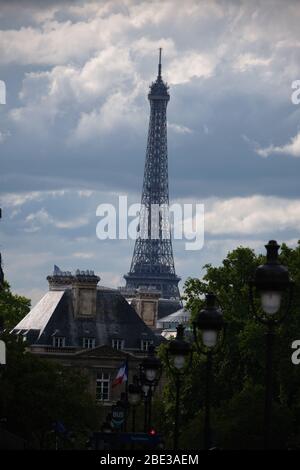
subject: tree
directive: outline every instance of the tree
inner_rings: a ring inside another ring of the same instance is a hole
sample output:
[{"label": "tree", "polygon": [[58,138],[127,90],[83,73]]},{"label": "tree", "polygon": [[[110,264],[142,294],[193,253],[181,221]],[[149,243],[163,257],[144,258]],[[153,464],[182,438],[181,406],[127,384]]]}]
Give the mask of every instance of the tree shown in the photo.
[{"label": "tree", "polygon": [[26,440],[29,447],[48,448],[53,448],[55,444],[55,423],[60,423],[60,427],[66,431],[59,433],[59,446],[79,448],[83,446],[92,430],[98,429],[99,421],[99,410],[94,400],[87,391],[87,382],[83,374],[78,370],[64,367],[52,362],[42,359],[27,351],[25,344],[15,336],[5,332],[2,337],[7,346],[7,365],[2,371],[0,393],[0,417],[6,419],[8,431]]},{"label": "tree", "polygon": [[0,290],[0,316],[3,320],[6,328],[10,329],[17,325],[22,318],[30,311],[30,300],[25,297],[12,293],[8,282],[4,281],[2,288]]},{"label": "tree", "polygon": [[[191,310],[193,316],[203,305],[204,294],[213,291],[219,299],[227,326],[223,347],[216,355],[214,361],[212,397],[212,425],[215,444],[227,448],[256,448],[262,445],[263,402],[265,377],[265,349],[264,328],[251,317],[249,309],[249,282],[257,266],[265,261],[265,257],[255,255],[254,251],[248,248],[239,247],[226,256],[219,268],[208,264],[204,266],[206,271],[203,279],[188,279],[185,284],[186,307]],[[275,385],[274,400],[273,438],[272,443],[276,448],[291,446],[300,448],[300,373],[291,361],[291,344],[300,334],[300,317],[299,313],[300,291],[300,242],[295,249],[282,245],[281,262],[287,265],[295,282],[295,295],[291,315],[277,330],[274,358],[274,381]],[[190,371],[186,378],[182,395],[181,421],[186,424],[182,432],[181,444],[190,447],[197,435],[199,449],[201,441],[201,432],[205,374],[205,358],[196,354]],[[165,410],[172,412],[170,385],[165,390]],[[165,432],[170,434],[170,424],[165,413],[164,418],[166,423]]]}]

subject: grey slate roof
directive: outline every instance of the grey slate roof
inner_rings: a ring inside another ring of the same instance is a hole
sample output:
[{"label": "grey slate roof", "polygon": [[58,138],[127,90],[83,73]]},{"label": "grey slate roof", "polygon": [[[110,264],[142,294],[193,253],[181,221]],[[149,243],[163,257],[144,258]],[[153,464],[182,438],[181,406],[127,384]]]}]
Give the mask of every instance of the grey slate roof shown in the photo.
[{"label": "grey slate roof", "polygon": [[21,330],[38,330],[40,335],[42,334],[51,317],[65,292],[63,291],[48,291],[44,296],[36,305],[20,322],[16,327],[16,329]]},{"label": "grey slate roof", "polygon": [[191,312],[184,308],[182,308],[177,311],[158,320],[158,328],[163,328],[167,324],[174,324],[175,326],[179,324],[184,324],[188,323],[191,317]]},{"label": "grey slate roof", "polygon": [[74,317],[71,289],[48,291],[41,300],[14,329],[14,333],[25,334],[29,344],[52,346],[54,335],[67,338],[65,346],[82,347],[82,337],[96,338],[96,346],[109,345],[110,347],[113,338],[124,340],[124,349],[140,350],[141,339],[151,340],[156,345],[163,340],[155,335],[144,323],[118,290],[108,289],[102,287],[97,289],[97,302],[96,317],[90,318]]},{"label": "grey slate roof", "polygon": [[165,299],[161,298],[158,302],[158,317],[159,321],[162,318],[175,312],[182,308],[182,304],[179,300]]}]

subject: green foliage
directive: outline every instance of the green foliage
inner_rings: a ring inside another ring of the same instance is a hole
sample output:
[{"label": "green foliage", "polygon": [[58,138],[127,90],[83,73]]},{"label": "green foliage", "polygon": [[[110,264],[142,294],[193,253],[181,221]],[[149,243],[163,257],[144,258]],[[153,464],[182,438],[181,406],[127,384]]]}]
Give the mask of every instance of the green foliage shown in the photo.
[{"label": "green foliage", "polygon": [[4,319],[5,327],[8,329],[12,328],[17,325],[22,318],[29,312],[30,308],[30,300],[25,297],[12,293],[10,289],[10,285],[5,281],[3,286],[0,292],[0,316]]},{"label": "green foliage", "polygon": [[0,416],[7,418],[7,430],[25,439],[31,446],[45,448],[53,448],[55,441],[53,430],[53,423],[57,421],[62,422],[66,429],[73,434],[72,440],[66,436],[59,438],[59,447],[69,447],[80,448],[84,443],[91,430],[96,429],[99,423],[99,411],[92,398],[88,393],[86,380],[79,370],[63,367],[51,361],[41,359],[26,351],[25,345],[13,335],[4,332],[1,337],[7,344],[7,365],[1,371],[0,406]]},{"label": "green foliage", "polygon": [[[206,271],[202,279],[187,279],[185,286],[185,294],[186,306],[192,311],[192,317],[203,307],[204,294],[211,291],[216,294],[221,305],[226,323],[226,332],[223,346],[214,356],[212,393],[211,397],[212,411],[212,427],[214,444],[222,448],[257,448],[262,446],[263,412],[265,373],[265,348],[264,327],[251,317],[249,306],[249,282],[257,266],[265,261],[264,256],[256,256],[252,249],[240,247],[229,253],[219,267],[214,267],[208,264],[204,267]],[[290,248],[283,244],[281,254],[281,262],[287,265],[295,282],[295,293],[290,317],[276,330],[274,357],[274,384],[273,435],[272,444],[274,448],[291,447],[300,448],[300,371],[291,361],[291,344],[296,339],[300,339],[300,242],[296,248]],[[201,432],[203,424],[203,405],[205,374],[205,358],[196,353],[192,365],[185,377],[181,398],[181,448],[200,448],[203,442]],[[175,412],[172,396],[172,383],[170,379],[165,389],[162,414],[165,424],[165,431],[170,438],[172,431],[172,420],[167,416]]]}]

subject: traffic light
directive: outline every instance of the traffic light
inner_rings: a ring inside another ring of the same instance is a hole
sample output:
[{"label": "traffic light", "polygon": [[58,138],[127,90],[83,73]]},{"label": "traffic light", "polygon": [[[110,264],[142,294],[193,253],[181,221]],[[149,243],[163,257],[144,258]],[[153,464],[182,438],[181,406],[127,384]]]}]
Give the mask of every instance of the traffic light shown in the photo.
[{"label": "traffic light", "polygon": [[158,434],[157,433],[156,429],[152,428],[150,428],[148,432],[148,435],[152,437],[154,437]]}]

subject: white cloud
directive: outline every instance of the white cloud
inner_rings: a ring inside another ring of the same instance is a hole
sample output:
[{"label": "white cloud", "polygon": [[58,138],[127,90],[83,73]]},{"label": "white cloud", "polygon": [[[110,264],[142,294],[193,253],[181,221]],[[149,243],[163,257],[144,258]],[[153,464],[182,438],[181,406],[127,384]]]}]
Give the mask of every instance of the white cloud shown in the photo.
[{"label": "white cloud", "polygon": [[169,123],[168,121],[168,128],[176,133],[181,134],[189,134],[193,133],[193,130],[186,126],[179,124],[173,123]]},{"label": "white cloud", "polygon": [[128,27],[128,22],[126,16],[114,14],[105,18],[99,17],[89,18],[85,21],[58,21],[46,19],[39,27],[23,27],[19,29],[9,29],[0,31],[0,63],[5,64],[14,63],[26,65],[27,64],[44,64],[53,65],[62,64],[69,61],[81,61],[88,56],[103,48],[110,42],[113,36],[116,40]]},{"label": "white cloud", "polygon": [[267,58],[254,55],[255,54],[248,53],[244,53],[239,56],[233,65],[233,67],[242,72],[245,72],[254,67],[266,67],[270,65],[272,60],[271,56]]},{"label": "white cloud", "polygon": [[23,106],[10,110],[10,117],[13,122],[24,131],[42,136],[50,134],[52,126],[65,115],[70,114],[77,122],[74,129],[70,131],[70,141],[74,137],[79,140],[83,140],[92,136],[107,132],[119,122],[133,126],[140,122],[140,109],[136,108],[135,100],[145,91],[146,86],[135,71],[128,49],[111,46],[100,52],[94,57],[86,61],[83,66],[63,65],[55,66],[49,71],[27,73],[25,77],[20,95]]},{"label": "white cloud", "polygon": [[107,271],[103,270],[99,275],[101,279],[100,284],[104,286],[113,287],[111,288],[116,288],[124,284],[124,280],[122,276],[123,275],[119,275],[114,272]]},{"label": "white cloud", "polygon": [[95,255],[95,254],[91,252],[73,252],[71,256],[76,258],[85,259],[90,259],[96,256]]},{"label": "white cloud", "polygon": [[256,151],[259,155],[263,157],[267,157],[272,154],[284,154],[299,158],[300,156],[300,132],[290,140],[290,142],[282,146],[277,146],[271,145],[265,148],[258,148]]},{"label": "white cloud", "polygon": [[175,85],[178,84],[183,84],[188,82],[194,78],[203,78],[207,79],[213,75],[217,61],[217,58],[212,55],[204,54],[194,51],[183,53],[178,57],[170,62],[167,69],[166,76],[168,83]]},{"label": "white cloud", "polygon": [[2,193],[0,199],[3,207],[13,208],[22,206],[29,202],[34,201],[41,201],[48,197],[61,197],[65,195],[68,191],[62,190],[54,190],[52,191],[35,191],[29,192],[7,193]]},{"label": "white cloud", "polygon": [[25,220],[27,221],[25,222],[38,222],[42,224],[51,223],[53,219],[50,216],[47,211],[43,208],[41,209],[35,213],[32,213],[27,216]]},{"label": "white cloud", "polygon": [[77,217],[73,219],[67,220],[61,221],[63,220],[54,220],[54,223],[55,227],[62,229],[72,229],[81,227],[87,225],[89,221],[88,217],[83,217]]},{"label": "white cloud", "polygon": [[87,197],[87,198],[91,197],[94,193],[94,191],[88,190],[82,190],[78,191],[78,193],[79,197]]},{"label": "white cloud", "polygon": [[230,234],[247,235],[269,233],[278,233],[286,230],[300,230],[300,199],[293,200],[275,197],[267,197],[255,195],[250,197],[219,200],[207,200],[205,204],[205,233],[213,235],[226,235]]},{"label": "white cloud", "polygon": [[138,87],[130,93],[123,93],[120,89],[107,97],[107,98],[99,109],[94,109],[90,112],[82,112],[75,129],[71,131],[68,143],[71,145],[88,140],[94,137],[98,137],[111,131],[116,132],[116,129],[120,126],[129,126],[134,133],[138,129],[143,121],[141,118],[145,117],[145,109],[141,109],[136,105],[135,100],[140,91],[140,87]]},{"label": "white cloud", "polygon": [[25,222],[30,223],[29,230],[37,231],[41,226],[50,225],[60,229],[72,229],[81,227],[88,224],[89,220],[88,217],[81,216],[70,219],[58,220],[53,217],[43,208],[35,212],[30,214],[25,218]]},{"label": "white cloud", "polygon": [[8,131],[1,131],[0,129],[0,144],[4,143],[11,135],[12,134]]},{"label": "white cloud", "polygon": [[[137,103],[153,76],[153,65],[158,47],[163,47],[163,75],[171,85],[183,85],[200,78],[206,80],[215,75],[218,67],[222,67],[229,84],[232,76],[242,74],[252,68],[261,79],[244,84],[248,94],[251,89],[256,92],[260,87],[274,99],[275,94],[284,94],[284,88],[271,86],[279,80],[286,82],[297,70],[288,59],[296,39],[293,28],[285,38],[276,29],[277,16],[267,6],[256,9],[244,2],[238,7],[233,3],[223,4],[213,0],[204,2],[191,1],[137,2],[128,0],[124,2],[84,2],[73,5],[67,4],[40,9],[36,8],[32,10],[37,25],[0,31],[0,63],[9,63],[47,65],[49,69],[26,73],[20,95],[21,105],[9,112],[14,124],[26,131],[42,138],[51,135],[53,124],[67,116],[74,128],[66,130],[68,142],[84,140],[110,131],[115,124],[130,125],[130,120],[122,108],[131,106],[133,126],[140,121],[136,115],[142,111],[136,108]],[[291,12],[281,8],[281,21],[291,21]],[[263,18],[270,16],[266,33]],[[117,110],[119,99],[121,108],[120,119]],[[266,78],[268,83],[268,93],[264,87]],[[211,37],[211,31],[215,31],[215,36]]]},{"label": "white cloud", "polygon": [[1,202],[2,206],[9,207],[14,207],[21,206],[24,204],[29,201],[38,200],[42,197],[40,192],[28,192],[26,193],[5,193],[1,195]]},{"label": "white cloud", "polygon": [[171,37],[167,38],[161,37],[157,39],[152,38],[147,36],[143,36],[137,39],[130,45],[130,49],[132,50],[134,54],[138,54],[139,59],[146,57],[152,57],[157,60],[158,56],[158,49],[161,48],[163,49],[163,54],[162,56],[163,62],[165,58],[171,59],[169,58],[176,56],[177,52],[174,40]]}]

